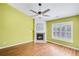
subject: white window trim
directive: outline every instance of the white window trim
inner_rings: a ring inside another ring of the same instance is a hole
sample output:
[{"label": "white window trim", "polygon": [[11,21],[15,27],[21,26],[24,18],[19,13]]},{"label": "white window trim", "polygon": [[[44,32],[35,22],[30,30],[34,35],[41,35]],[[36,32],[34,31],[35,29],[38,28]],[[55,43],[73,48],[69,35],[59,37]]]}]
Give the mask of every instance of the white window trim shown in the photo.
[{"label": "white window trim", "polygon": [[[73,21],[68,21],[70,22],[64,22],[52,24],[52,39],[55,40],[59,40],[69,42],[73,43]],[[66,23],[71,24],[71,39],[67,39],[67,40],[63,38],[58,38],[53,36],[53,25],[60,24],[62,23],[66,24],[68,24]]]}]

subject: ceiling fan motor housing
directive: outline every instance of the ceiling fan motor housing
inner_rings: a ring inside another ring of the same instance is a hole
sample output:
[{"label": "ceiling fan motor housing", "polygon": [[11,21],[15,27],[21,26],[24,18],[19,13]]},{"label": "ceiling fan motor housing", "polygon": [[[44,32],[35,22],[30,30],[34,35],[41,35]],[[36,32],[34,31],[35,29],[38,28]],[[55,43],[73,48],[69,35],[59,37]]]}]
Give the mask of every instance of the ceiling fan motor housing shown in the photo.
[{"label": "ceiling fan motor housing", "polygon": [[41,6],[43,4],[39,3],[38,5]]},{"label": "ceiling fan motor housing", "polygon": [[39,11],[38,14],[41,14],[43,12]]}]

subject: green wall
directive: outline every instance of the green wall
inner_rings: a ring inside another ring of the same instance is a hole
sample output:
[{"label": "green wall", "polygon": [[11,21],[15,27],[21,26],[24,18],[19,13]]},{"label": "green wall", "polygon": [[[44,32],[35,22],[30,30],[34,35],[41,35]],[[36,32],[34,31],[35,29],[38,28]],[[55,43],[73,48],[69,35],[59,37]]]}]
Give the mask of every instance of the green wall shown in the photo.
[{"label": "green wall", "polygon": [[3,20],[1,20],[3,18],[1,16],[3,15],[2,12],[2,10],[0,10],[0,44],[2,43],[2,39],[1,41],[2,37],[2,24]]},{"label": "green wall", "polygon": [[[54,42],[65,45],[76,48],[79,48],[79,16],[77,16],[79,15],[75,16],[64,18],[53,20],[48,21],[46,22],[47,30],[47,35],[46,33],[47,37],[47,40],[51,42]],[[73,21],[73,42],[71,42],[73,43],[64,41],[58,40],[56,40],[52,39],[52,24],[57,23],[64,22],[68,22],[69,21]]]},{"label": "green wall", "polygon": [[7,4],[0,4],[0,47],[10,46],[11,45],[24,42],[29,42],[33,41],[33,18],[26,15],[22,13],[16,9]]}]

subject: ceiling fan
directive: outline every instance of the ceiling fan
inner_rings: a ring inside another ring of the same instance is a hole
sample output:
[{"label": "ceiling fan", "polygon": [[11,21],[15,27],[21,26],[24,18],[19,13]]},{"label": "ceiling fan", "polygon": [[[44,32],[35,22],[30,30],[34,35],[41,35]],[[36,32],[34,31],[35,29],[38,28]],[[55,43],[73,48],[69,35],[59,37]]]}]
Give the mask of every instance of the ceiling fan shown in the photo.
[{"label": "ceiling fan", "polygon": [[[30,11],[36,14],[37,15],[31,15],[34,16],[40,16],[38,15],[49,17],[49,15],[46,15],[44,14],[50,11],[50,9],[47,9],[43,11],[39,11],[37,12],[31,9]],[[39,2],[38,6],[42,6],[41,2],[40,4]]]}]

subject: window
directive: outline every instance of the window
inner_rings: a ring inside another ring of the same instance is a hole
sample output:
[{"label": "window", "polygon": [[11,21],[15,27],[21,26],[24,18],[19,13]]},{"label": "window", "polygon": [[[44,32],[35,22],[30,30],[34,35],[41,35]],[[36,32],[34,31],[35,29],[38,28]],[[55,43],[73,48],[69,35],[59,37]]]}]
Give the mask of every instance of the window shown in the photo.
[{"label": "window", "polygon": [[71,42],[73,41],[73,22],[71,21],[69,22],[65,22],[52,24],[52,39],[59,40],[61,40]]}]

